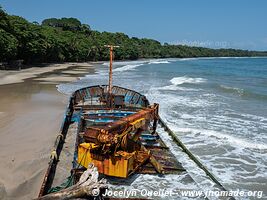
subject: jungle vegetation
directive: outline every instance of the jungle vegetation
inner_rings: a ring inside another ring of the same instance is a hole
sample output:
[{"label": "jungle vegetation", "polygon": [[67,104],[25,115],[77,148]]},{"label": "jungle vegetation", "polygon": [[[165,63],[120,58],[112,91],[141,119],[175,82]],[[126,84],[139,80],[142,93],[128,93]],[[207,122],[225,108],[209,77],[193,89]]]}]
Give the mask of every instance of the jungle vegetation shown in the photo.
[{"label": "jungle vegetation", "polygon": [[23,18],[18,16],[7,14],[0,6],[0,62],[7,62],[11,60],[23,60],[25,64],[49,62],[71,62],[109,60],[109,51],[103,46],[109,44],[120,45],[120,48],[116,49],[115,60],[133,60],[143,58],[166,58],[203,57],[248,56],[267,56],[267,52],[263,52],[231,49],[214,49],[199,47],[193,47],[182,45],[171,45],[166,43],[162,44],[156,40],[144,38],[130,37],[123,33],[119,33],[101,32],[91,29],[89,25],[81,23],[78,19],[72,18],[63,18],[59,19],[53,18],[43,20],[41,24],[34,22],[30,22]]}]

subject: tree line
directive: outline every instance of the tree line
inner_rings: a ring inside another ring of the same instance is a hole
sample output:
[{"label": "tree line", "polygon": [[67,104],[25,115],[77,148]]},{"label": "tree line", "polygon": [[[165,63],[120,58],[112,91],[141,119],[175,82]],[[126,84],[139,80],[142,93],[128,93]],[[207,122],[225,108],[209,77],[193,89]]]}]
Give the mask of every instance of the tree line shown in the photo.
[{"label": "tree line", "polygon": [[191,47],[183,45],[178,45],[162,44],[156,40],[144,38],[130,37],[123,33],[100,32],[95,30],[91,30],[90,26],[86,24],[82,24],[78,19],[72,18],[63,18],[59,19],[53,18],[43,20],[41,24],[34,22],[29,22],[24,18],[17,16],[7,14],[0,6],[0,62],[7,62],[13,60],[23,60],[25,64],[48,62],[75,62],[90,61],[109,60],[109,52],[103,45],[110,44],[118,45],[121,47],[116,50],[116,60],[133,60],[143,58],[166,58],[171,57],[175,58],[196,57],[249,56],[267,56],[267,52],[252,51],[231,49],[214,49],[199,47]]}]

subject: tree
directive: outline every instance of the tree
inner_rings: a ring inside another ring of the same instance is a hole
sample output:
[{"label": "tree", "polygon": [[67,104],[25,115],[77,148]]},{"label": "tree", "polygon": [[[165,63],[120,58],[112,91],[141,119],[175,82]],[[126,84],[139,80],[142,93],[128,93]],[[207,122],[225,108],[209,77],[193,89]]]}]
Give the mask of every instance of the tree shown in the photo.
[{"label": "tree", "polygon": [[59,19],[55,18],[50,18],[42,21],[42,25],[45,26],[50,26],[56,28],[62,28],[62,30],[78,31],[85,30],[90,30],[90,26],[88,25],[82,25],[80,21],[78,19],[74,18],[63,18]]},{"label": "tree", "polygon": [[191,47],[183,45],[173,45],[165,43],[163,45],[159,42],[153,39],[132,37],[120,32],[114,33],[91,30],[90,26],[86,24],[82,24],[77,18],[51,18],[43,20],[41,25],[35,22],[31,23],[21,17],[9,15],[0,7],[0,61],[6,61],[14,59],[23,59],[26,63],[43,62],[56,62],[73,61],[77,62],[84,61],[88,61],[109,60],[109,51],[103,46],[107,44],[119,45],[121,47],[115,50],[115,59],[120,60],[132,60],[142,58],[160,58],[175,57],[179,58],[184,57],[223,56],[267,56],[267,52],[248,51],[231,49],[212,49],[200,47]]},{"label": "tree", "polygon": [[10,60],[15,59],[17,55],[18,41],[14,36],[9,33],[5,31],[0,28],[0,61],[6,61]]}]

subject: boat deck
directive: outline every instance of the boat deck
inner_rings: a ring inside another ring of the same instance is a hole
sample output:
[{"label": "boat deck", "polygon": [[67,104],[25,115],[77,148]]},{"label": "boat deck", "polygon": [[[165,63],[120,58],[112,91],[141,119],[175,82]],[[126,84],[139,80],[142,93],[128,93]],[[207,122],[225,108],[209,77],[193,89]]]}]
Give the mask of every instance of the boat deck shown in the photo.
[{"label": "boat deck", "polygon": [[[137,108],[119,109],[108,110],[90,109],[90,106],[86,105],[78,105],[75,110],[73,116],[72,121],[75,122],[80,121],[80,128],[77,133],[76,148],[73,162],[74,164],[72,171],[76,176],[75,180],[77,180],[81,174],[85,169],[84,167],[81,167],[77,161],[77,146],[84,142],[83,135],[85,129],[91,126],[98,127],[102,127],[106,126],[109,122],[114,122],[126,116],[136,113]],[[158,133],[152,134],[150,130],[146,130],[141,133],[140,137],[140,141],[151,153],[162,166],[164,170],[164,174],[179,174],[185,171],[181,163],[179,163],[175,157],[160,137]],[[154,167],[148,162],[134,172],[140,174],[158,174]]]},{"label": "boat deck", "polygon": [[[43,196],[48,193],[51,187],[63,182],[71,175],[74,179],[73,184],[77,183],[81,174],[87,169],[78,163],[78,148],[80,144],[85,142],[84,136],[87,129],[91,127],[109,127],[110,123],[116,122],[133,115],[139,111],[149,108],[149,103],[145,96],[137,92],[116,86],[113,86],[112,93],[119,96],[123,96],[124,99],[123,106],[110,106],[106,103],[103,103],[105,99],[105,95],[107,91],[107,85],[100,85],[83,88],[74,92],[70,98],[69,104],[62,125],[60,133],[55,141],[54,152],[57,156],[52,156],[40,190],[39,197]],[[156,187],[160,188],[164,187],[168,188],[170,187],[177,190],[183,190],[189,186],[194,189],[199,189],[198,185],[192,178],[172,152],[162,139],[162,133],[154,132],[154,124],[149,124],[147,129],[144,129],[138,137],[138,141],[154,158],[163,168],[165,174],[160,174],[150,162],[145,162],[126,178],[121,178],[103,175],[102,176],[107,179],[111,187],[118,189],[124,189],[125,186],[130,186],[134,188],[141,188],[145,187],[150,188]],[[176,151],[182,151],[179,153],[189,155],[188,159],[191,159],[212,178],[212,174],[199,162],[179,140],[174,134],[171,134],[173,139],[181,147]],[[159,118],[158,122],[167,135],[172,132],[163,121]],[[145,179],[134,180],[147,175],[153,176],[154,183],[144,183]],[[220,183],[215,178],[211,179],[221,187]],[[172,181],[167,180],[173,178],[176,180],[174,186]],[[130,132],[129,134],[135,134]]]}]

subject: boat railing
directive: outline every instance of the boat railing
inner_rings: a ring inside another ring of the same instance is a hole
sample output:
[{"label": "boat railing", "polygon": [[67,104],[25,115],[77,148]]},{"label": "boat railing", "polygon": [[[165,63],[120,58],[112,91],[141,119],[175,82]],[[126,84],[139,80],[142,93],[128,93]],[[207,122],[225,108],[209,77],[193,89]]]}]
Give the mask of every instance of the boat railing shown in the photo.
[{"label": "boat railing", "polygon": [[[98,86],[93,86],[85,88],[82,88],[74,92],[72,95],[74,99],[74,104],[78,106],[91,106],[95,105],[105,107],[107,102],[105,100],[106,96],[104,95],[107,95],[108,87],[107,85],[96,85]],[[124,106],[125,107],[146,107],[150,104],[149,103],[145,96],[140,94],[140,93],[124,88],[116,86],[113,86],[112,90],[112,94],[115,96],[123,96]]]}]

